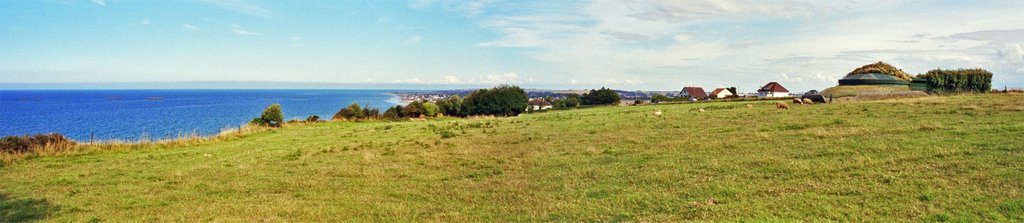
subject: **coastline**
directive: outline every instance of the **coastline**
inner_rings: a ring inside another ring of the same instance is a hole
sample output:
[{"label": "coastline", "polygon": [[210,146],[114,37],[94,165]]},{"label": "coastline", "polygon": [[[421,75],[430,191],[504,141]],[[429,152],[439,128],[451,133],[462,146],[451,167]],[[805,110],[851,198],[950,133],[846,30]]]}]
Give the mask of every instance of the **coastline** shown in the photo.
[{"label": "coastline", "polygon": [[407,105],[412,102],[410,101],[403,100],[403,98],[399,95],[395,93],[382,93],[391,97],[385,101],[394,105],[399,105],[403,106]]}]

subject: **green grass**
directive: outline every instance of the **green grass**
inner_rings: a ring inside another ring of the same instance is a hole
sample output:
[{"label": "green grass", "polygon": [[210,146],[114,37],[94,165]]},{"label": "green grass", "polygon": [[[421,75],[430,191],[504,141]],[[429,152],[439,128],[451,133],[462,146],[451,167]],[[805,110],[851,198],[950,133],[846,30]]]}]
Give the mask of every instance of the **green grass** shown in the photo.
[{"label": "green grass", "polygon": [[[541,113],[502,119],[448,119],[420,122],[337,122],[294,126],[190,146],[91,152],[33,157],[0,167],[0,222],[41,219],[55,221],[581,221],[1024,221],[1024,95],[970,95],[799,106],[777,111],[773,102],[733,102],[598,108]],[[662,117],[652,116],[655,110],[665,111]]]},{"label": "green grass", "polygon": [[835,86],[826,89],[819,93],[827,98],[830,94],[834,97],[841,97],[856,96],[862,93],[887,93],[909,91],[911,90],[909,86],[876,85],[860,85],[858,86]]}]

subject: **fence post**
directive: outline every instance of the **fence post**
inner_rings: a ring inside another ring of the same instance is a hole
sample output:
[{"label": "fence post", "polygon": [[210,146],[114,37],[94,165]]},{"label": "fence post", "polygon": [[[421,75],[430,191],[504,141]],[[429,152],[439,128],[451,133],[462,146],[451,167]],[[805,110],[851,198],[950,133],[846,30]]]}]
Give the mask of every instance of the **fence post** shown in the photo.
[{"label": "fence post", "polygon": [[89,142],[90,145],[93,144],[94,135],[94,131],[90,131],[90,135]]}]

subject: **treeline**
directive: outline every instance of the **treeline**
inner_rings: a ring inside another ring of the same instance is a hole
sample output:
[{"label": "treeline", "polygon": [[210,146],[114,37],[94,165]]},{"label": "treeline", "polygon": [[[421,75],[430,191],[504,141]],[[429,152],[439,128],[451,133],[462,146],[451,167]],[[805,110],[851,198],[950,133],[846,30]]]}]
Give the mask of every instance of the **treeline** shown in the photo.
[{"label": "treeline", "polygon": [[991,90],[991,81],[993,74],[983,69],[978,68],[974,69],[968,69],[946,70],[938,69],[932,70],[922,75],[918,75],[918,77],[927,79],[927,83],[929,91],[940,93],[978,92],[986,92]]},{"label": "treeline", "polygon": [[[480,89],[472,92],[464,98],[455,95],[431,102],[427,101],[415,101],[405,105],[398,105],[390,107],[382,111],[376,108],[365,108],[357,103],[353,103],[335,113],[330,119],[335,120],[359,121],[368,120],[396,120],[409,118],[456,117],[481,116],[516,116],[526,111],[529,99],[525,91],[521,87],[510,85],[502,85],[487,89]],[[569,94],[564,98],[554,99],[549,97],[545,99],[556,108],[571,108],[594,105],[609,105],[618,104],[620,97],[614,90],[606,88],[591,90],[583,95]],[[284,123],[280,105],[275,103],[264,110],[260,117],[253,119],[249,124],[274,127],[279,127]],[[319,122],[319,116],[311,115],[304,121],[309,122]],[[292,120],[287,123],[303,122],[299,120]]]},{"label": "treeline", "polygon": [[493,88],[476,90],[464,98],[457,95],[450,96],[433,102],[427,101],[415,101],[405,105],[397,105],[388,108],[382,113],[375,109],[363,109],[356,103],[340,110],[332,119],[356,121],[361,120],[374,120],[378,119],[393,120],[408,118],[421,118],[450,116],[457,117],[463,117],[481,115],[508,116],[514,116],[524,112],[528,101],[525,90],[516,86],[503,85]]},{"label": "treeline", "polygon": [[577,108],[585,106],[612,105],[618,104],[621,98],[614,90],[603,87],[599,89],[592,89],[588,92],[582,95],[576,94],[566,94],[563,98],[543,97],[544,100],[552,104],[552,108],[558,109],[573,108]]}]

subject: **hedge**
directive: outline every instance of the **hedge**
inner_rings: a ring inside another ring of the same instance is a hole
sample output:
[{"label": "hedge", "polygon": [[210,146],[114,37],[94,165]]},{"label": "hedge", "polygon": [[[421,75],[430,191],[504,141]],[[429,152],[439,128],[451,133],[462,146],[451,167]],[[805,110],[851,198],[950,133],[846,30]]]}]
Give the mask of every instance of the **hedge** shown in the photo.
[{"label": "hedge", "polygon": [[943,93],[974,92],[985,92],[991,90],[991,85],[992,73],[983,69],[977,68],[975,69],[968,69],[946,70],[938,69],[932,70],[923,75],[918,76],[927,79],[928,90],[932,92]]}]

